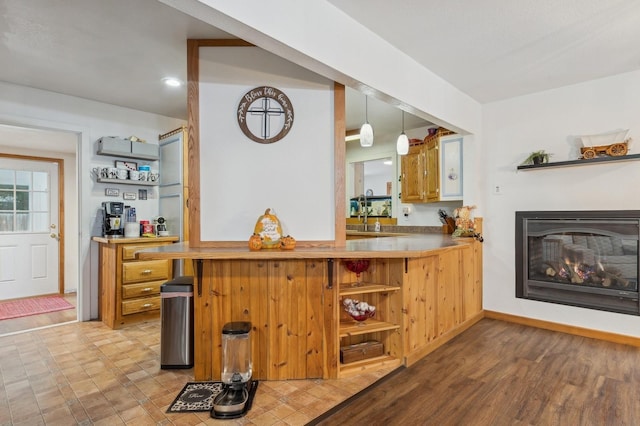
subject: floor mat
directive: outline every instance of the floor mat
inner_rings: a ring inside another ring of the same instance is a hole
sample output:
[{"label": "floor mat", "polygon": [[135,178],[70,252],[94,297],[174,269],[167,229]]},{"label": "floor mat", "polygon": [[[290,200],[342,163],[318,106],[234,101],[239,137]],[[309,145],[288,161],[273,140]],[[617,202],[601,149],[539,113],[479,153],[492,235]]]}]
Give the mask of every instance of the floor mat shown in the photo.
[{"label": "floor mat", "polygon": [[61,296],[47,296],[45,297],[27,298],[4,302],[0,302],[0,320],[7,319],[16,318],[71,309],[75,307]]},{"label": "floor mat", "polygon": [[[189,382],[185,385],[176,398],[165,412],[169,413],[188,412],[201,412],[210,411],[213,407],[213,399],[223,390],[223,386],[222,382],[217,381],[213,382]],[[249,398],[244,410],[241,414],[229,418],[241,417],[250,410],[258,385],[258,381],[252,380],[249,387]],[[217,418],[225,418],[223,417],[214,417]]]},{"label": "floor mat", "polygon": [[187,383],[167,410],[168,413],[175,412],[202,412],[211,410],[214,397],[222,391],[222,382],[191,382]]}]

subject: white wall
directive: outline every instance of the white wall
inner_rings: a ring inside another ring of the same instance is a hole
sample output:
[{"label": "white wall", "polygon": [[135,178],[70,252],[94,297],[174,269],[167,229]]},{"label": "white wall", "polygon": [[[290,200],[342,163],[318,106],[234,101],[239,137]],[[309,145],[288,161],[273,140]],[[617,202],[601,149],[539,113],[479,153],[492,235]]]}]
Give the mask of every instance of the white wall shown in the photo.
[{"label": "white wall", "polygon": [[479,134],[481,121],[481,105],[467,95],[414,60],[326,1],[310,1],[274,0],[267,2],[259,0],[246,0],[239,3],[221,0],[160,0],[169,5],[245,40],[329,79],[373,94],[388,103],[405,105],[406,111],[458,132]]},{"label": "white wall", "polygon": [[[289,234],[300,240],[333,240],[335,232],[334,218],[335,204],[333,169],[334,153],[333,144],[333,82],[261,49],[253,47],[224,48],[203,46],[200,50],[200,137],[201,239],[205,241],[246,241],[253,232],[257,219],[268,208],[273,208],[282,224],[284,235]],[[294,122],[288,134],[281,140],[268,144],[255,143],[243,134],[238,124],[236,114],[238,105],[248,91],[261,86],[271,86],[280,90],[289,98],[294,110]]]},{"label": "white wall", "polygon": [[[634,161],[531,170],[517,172],[516,168],[531,151],[543,149],[554,154],[552,162],[576,159],[575,135],[600,133],[619,128],[631,129],[629,136],[639,139],[640,119],[640,71],[616,76],[485,105],[483,124],[485,147],[485,162],[483,168],[485,201],[484,208],[484,309],[628,335],[640,336],[640,317],[631,316],[526,300],[515,298],[515,268],[514,263],[515,211],[536,210],[614,210],[640,209],[640,201],[636,184],[640,179],[640,163]],[[494,186],[500,186],[502,195],[493,195]],[[639,153],[639,149],[632,144],[629,154]]]},{"label": "white wall", "polygon": [[[92,167],[101,164],[112,164],[115,158],[102,157],[95,154],[98,139],[103,136],[118,136],[127,137],[135,135],[152,143],[157,143],[158,135],[186,124],[181,120],[142,112],[120,107],[26,87],[0,83],[0,123],[20,126],[69,131],[80,134],[80,143],[77,153],[77,185],[82,206],[74,206],[78,213],[79,226],[77,259],[80,270],[79,290],[81,295],[80,317],[85,320],[90,318],[90,307],[97,308],[97,262],[95,257],[90,256],[90,237],[101,233],[100,226],[96,217],[102,201],[109,199],[104,196],[105,184],[96,184],[91,172]],[[134,203],[139,209],[138,219],[151,217],[157,213],[158,204],[157,197],[152,193],[151,200]],[[121,193],[126,189],[138,187],[119,185]]]}]

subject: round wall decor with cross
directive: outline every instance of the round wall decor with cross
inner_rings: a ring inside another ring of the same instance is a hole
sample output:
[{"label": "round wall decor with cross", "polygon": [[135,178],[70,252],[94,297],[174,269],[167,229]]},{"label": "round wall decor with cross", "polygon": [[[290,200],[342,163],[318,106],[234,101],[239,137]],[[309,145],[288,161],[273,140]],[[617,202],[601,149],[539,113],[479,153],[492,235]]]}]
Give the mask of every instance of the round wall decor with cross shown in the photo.
[{"label": "round wall decor with cross", "polygon": [[237,117],[238,123],[242,131],[247,137],[256,142],[266,144],[277,142],[286,136],[292,127],[294,120],[294,112],[293,107],[289,99],[283,92],[276,88],[267,86],[261,86],[253,89],[247,92],[242,98],[238,105],[237,112]]}]

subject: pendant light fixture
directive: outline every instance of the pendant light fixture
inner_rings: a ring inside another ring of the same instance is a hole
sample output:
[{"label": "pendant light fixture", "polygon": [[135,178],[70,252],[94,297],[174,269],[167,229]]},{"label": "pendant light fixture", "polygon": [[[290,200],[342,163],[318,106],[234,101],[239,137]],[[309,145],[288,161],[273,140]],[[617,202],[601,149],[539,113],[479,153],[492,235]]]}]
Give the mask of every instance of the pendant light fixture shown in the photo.
[{"label": "pendant light fixture", "polygon": [[409,141],[404,129],[404,111],[402,111],[402,132],[399,136],[397,140],[397,151],[398,155],[405,155],[408,153],[409,149]]},{"label": "pendant light fixture", "polygon": [[360,130],[360,145],[363,147],[371,147],[373,144],[373,140],[374,138],[372,126],[368,123],[368,96],[365,96],[365,122],[362,126]]}]

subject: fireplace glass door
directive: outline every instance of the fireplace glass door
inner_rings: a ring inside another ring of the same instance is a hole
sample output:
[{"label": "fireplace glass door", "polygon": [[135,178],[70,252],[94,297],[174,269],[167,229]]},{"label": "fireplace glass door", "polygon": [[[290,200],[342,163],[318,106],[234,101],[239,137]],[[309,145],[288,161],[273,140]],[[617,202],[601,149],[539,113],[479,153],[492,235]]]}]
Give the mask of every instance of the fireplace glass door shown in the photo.
[{"label": "fireplace glass door", "polygon": [[638,247],[640,223],[640,217],[614,217],[621,212],[602,217],[592,212],[549,212],[539,212],[528,217],[520,217],[516,235],[521,240],[516,242],[517,263],[517,296],[527,298],[609,311],[638,314]]}]

